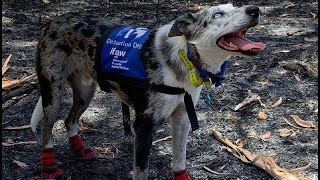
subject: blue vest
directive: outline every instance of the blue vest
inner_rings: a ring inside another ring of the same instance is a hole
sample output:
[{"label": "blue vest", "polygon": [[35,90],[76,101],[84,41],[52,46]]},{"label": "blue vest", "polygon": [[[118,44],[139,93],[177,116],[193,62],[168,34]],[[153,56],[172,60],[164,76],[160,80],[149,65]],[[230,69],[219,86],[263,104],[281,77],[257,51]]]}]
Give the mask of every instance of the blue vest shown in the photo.
[{"label": "blue vest", "polygon": [[[143,61],[141,58],[141,50],[149,35],[151,31],[150,29],[139,27],[121,26],[116,28],[110,33],[102,46],[102,50],[100,56],[100,60],[99,64],[101,73],[113,74],[136,79],[139,80],[147,80],[147,73],[145,70]],[[228,61],[225,61],[220,68],[220,72],[216,75],[223,77],[225,73],[228,63]],[[216,87],[222,84],[222,78],[216,82],[214,82]]]},{"label": "blue vest", "polygon": [[102,73],[109,73],[116,74],[132,78],[142,79],[143,80],[147,79],[147,75],[145,70],[143,61],[141,58],[141,50],[149,35],[151,30],[147,29],[148,28],[122,26],[122,27],[117,28],[110,33],[107,39],[104,43],[101,53],[100,69]]}]

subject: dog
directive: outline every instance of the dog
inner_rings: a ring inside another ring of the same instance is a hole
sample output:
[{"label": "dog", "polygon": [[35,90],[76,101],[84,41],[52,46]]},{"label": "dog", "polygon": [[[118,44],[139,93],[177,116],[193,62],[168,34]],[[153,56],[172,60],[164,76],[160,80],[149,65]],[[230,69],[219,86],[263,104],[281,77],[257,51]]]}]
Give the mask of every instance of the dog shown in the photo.
[{"label": "dog", "polygon": [[[246,38],[245,34],[248,28],[256,26],[259,22],[260,12],[258,6],[249,6],[235,7],[231,4],[216,5],[196,13],[187,13],[157,29],[148,31],[144,28],[126,28],[125,37],[134,34],[135,39],[148,33],[144,43],[135,45],[139,52],[138,58],[142,59],[145,77],[136,81],[131,78],[125,78],[106,74],[102,75],[101,66],[97,60],[102,56],[104,48],[108,49],[110,44],[121,46],[134,46],[133,44],[106,40],[106,34],[109,35],[120,24],[107,18],[103,18],[88,14],[69,13],[56,17],[44,28],[38,44],[36,58],[36,69],[39,82],[41,95],[33,112],[31,120],[32,131],[36,131],[37,124],[42,119],[44,120],[43,127],[41,160],[42,170],[42,178],[47,179],[59,179],[63,178],[63,172],[57,165],[54,154],[52,130],[65,88],[65,84],[69,83],[73,92],[73,105],[65,121],[69,142],[73,151],[79,159],[89,159],[94,157],[94,151],[84,145],[77,131],[79,118],[89,105],[98,84],[102,90],[112,92],[125,104],[135,110],[136,119],[133,123],[134,135],[134,147],[133,180],[148,179],[148,160],[152,143],[152,137],[157,128],[167,119],[172,118],[172,151],[173,159],[172,164],[173,176],[174,180],[186,180],[190,178],[186,169],[186,155],[187,137],[193,122],[197,123],[195,119],[192,107],[197,104],[203,85],[208,82],[210,87],[210,75],[219,73],[222,64],[232,56],[250,57],[265,49],[266,45],[260,42],[254,42]],[[113,48],[108,50],[107,54],[117,58],[123,56],[126,52]],[[126,70],[122,65],[128,62],[113,58],[112,67],[119,69]],[[187,54],[192,56],[195,61],[188,61]],[[119,34],[125,30],[119,30]]]}]

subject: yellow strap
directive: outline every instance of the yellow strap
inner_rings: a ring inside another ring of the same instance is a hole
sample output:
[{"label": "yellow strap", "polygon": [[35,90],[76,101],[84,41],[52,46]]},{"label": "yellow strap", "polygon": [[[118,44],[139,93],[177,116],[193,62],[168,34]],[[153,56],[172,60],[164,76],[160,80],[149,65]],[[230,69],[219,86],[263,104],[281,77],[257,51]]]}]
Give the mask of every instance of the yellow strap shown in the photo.
[{"label": "yellow strap", "polygon": [[202,80],[200,76],[197,72],[196,68],[194,66],[191,61],[189,61],[186,54],[184,50],[180,49],[178,52],[178,54],[181,60],[182,60],[186,67],[188,72],[189,79],[190,79],[193,86],[197,86],[196,87],[201,85],[202,84]]},{"label": "yellow strap", "polygon": [[[183,62],[185,65],[187,69],[189,78],[191,81],[193,86],[197,87],[203,84],[207,87],[210,87],[212,84],[210,77],[209,80],[204,82],[203,81],[196,69],[192,63],[187,57],[186,53],[184,50],[180,49],[178,52],[178,54],[180,58]],[[180,44],[184,44],[186,43],[186,39],[184,35],[183,35],[179,37],[179,42]]]}]

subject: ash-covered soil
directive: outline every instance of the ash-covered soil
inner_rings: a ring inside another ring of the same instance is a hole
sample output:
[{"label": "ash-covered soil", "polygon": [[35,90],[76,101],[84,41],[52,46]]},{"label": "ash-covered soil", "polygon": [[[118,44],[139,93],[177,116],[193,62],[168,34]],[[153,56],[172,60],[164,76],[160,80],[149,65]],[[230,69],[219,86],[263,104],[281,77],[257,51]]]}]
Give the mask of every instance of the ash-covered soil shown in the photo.
[{"label": "ash-covered soil", "polygon": [[[267,44],[266,50],[253,58],[232,58],[230,62],[223,86],[212,87],[209,91],[213,99],[212,107],[207,106],[202,95],[196,108],[200,123],[200,129],[190,134],[188,139],[187,166],[192,179],[230,179],[253,180],[272,180],[271,176],[254,166],[245,164],[235,157],[220,148],[221,144],[213,136],[211,130],[214,126],[225,136],[234,142],[239,138],[246,141],[245,148],[257,154],[264,147],[263,155],[272,156],[280,166],[289,169],[300,167],[311,163],[310,167],[298,175],[307,179],[318,178],[318,78],[306,69],[308,65],[318,67],[318,1],[259,1],[247,0],[245,1],[230,1],[239,6],[246,4],[258,5],[262,12],[261,22],[256,28],[250,29],[247,35],[255,41],[262,41]],[[17,78],[35,73],[35,54],[38,38],[42,29],[41,17],[60,15],[67,12],[84,11],[102,16],[119,20],[124,24],[138,26],[157,27],[168,22],[195,5],[213,5],[230,2],[225,0],[217,1],[161,1],[156,19],[156,1],[133,1],[115,2],[93,0],[75,1],[62,1],[52,0],[48,3],[29,0],[24,1],[4,0],[2,4],[2,64],[9,54],[13,55],[9,63],[10,67],[3,77]],[[125,137],[122,126],[121,104],[113,95],[104,93],[97,89],[96,95],[87,111],[83,114],[81,121],[96,131],[85,132],[81,135],[88,145],[97,151],[97,159],[91,162],[79,162],[71,155],[62,121],[71,107],[71,97],[70,90],[64,99],[54,131],[56,155],[66,176],[81,180],[120,179],[130,179],[132,170],[133,152],[132,138]],[[2,142],[7,142],[9,138],[15,142],[23,142],[37,140],[31,129],[11,131],[3,128],[20,126],[29,124],[32,112],[39,97],[39,88],[34,84],[29,89],[13,98],[3,98],[2,107]],[[41,179],[40,156],[41,145],[37,144],[21,144],[8,147],[2,145],[2,179]],[[171,140],[156,143],[153,147],[150,162],[150,179],[171,179]],[[278,130],[284,128],[292,128],[282,120],[283,116],[289,118],[289,115],[297,115],[303,119],[313,121],[316,125],[315,130],[293,128],[297,135],[290,137],[280,137]],[[266,104],[269,108],[263,108],[259,102],[254,102],[235,112],[231,109],[245,98],[249,89],[261,96],[261,102]],[[163,125],[153,139],[156,140],[170,135],[170,125],[169,121]],[[265,109],[267,120],[257,120],[257,113]],[[270,138],[266,141],[261,140],[260,136],[268,131],[272,132]],[[281,97],[283,98],[282,104],[274,108],[269,107]],[[206,166],[222,174],[217,175],[206,171],[202,166]],[[13,160],[25,162],[28,166],[24,168],[18,166]],[[3,97],[14,91],[17,87],[2,92]]]}]

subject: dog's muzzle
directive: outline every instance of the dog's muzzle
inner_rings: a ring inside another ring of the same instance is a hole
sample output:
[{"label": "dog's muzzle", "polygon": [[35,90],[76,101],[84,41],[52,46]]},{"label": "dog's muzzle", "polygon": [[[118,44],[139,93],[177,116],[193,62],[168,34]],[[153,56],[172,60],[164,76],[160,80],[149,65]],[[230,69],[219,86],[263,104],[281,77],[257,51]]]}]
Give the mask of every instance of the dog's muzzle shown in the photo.
[{"label": "dog's muzzle", "polygon": [[251,17],[252,17],[252,19],[248,25],[239,29],[240,30],[235,30],[234,32],[228,33],[222,36],[217,40],[216,44],[221,48],[228,51],[239,52],[246,55],[253,55],[257,54],[257,52],[264,50],[266,46],[264,43],[260,42],[255,42],[248,39],[245,36],[246,31],[251,27],[253,27],[257,25],[259,20],[260,12],[259,8],[256,6],[249,6],[245,8],[245,13]]},{"label": "dog's muzzle", "polygon": [[246,8],[245,11],[246,13],[254,18],[258,18],[260,14],[260,9],[256,6],[250,6]]}]

